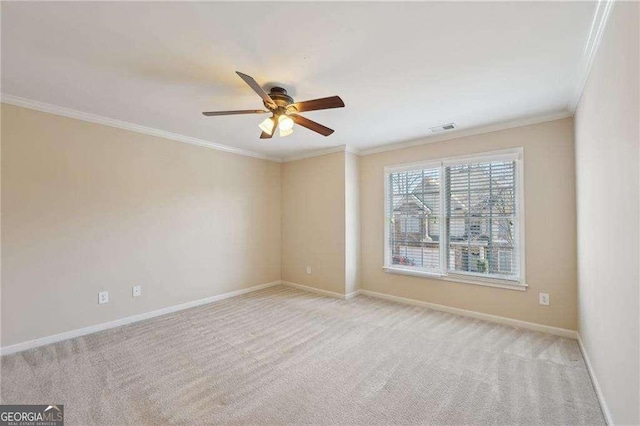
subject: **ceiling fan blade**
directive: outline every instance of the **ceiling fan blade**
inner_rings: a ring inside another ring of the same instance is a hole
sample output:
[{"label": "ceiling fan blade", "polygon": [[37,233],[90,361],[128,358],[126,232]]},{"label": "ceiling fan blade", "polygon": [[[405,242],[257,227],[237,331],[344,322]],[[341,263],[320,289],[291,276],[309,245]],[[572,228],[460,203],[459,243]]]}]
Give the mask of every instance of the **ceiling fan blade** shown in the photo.
[{"label": "ceiling fan blade", "polygon": [[330,97],[312,100],[295,103],[291,104],[286,108],[295,108],[296,112],[301,112],[328,109],[344,107],[345,105],[341,98],[338,96],[334,96]]},{"label": "ceiling fan blade", "polygon": [[265,110],[237,110],[233,111],[219,111],[203,112],[202,114],[206,116],[223,116],[227,115],[246,114],[255,114],[268,113],[271,111]]},{"label": "ceiling fan blade", "polygon": [[318,133],[324,136],[328,136],[335,132],[331,129],[318,123],[308,119],[302,116],[294,114],[290,114],[289,117],[291,117],[296,124],[300,125]]},{"label": "ceiling fan blade", "polygon": [[240,72],[236,71],[237,75],[245,81],[263,100],[270,108],[276,108],[277,106],[273,100],[251,76],[244,74]]}]

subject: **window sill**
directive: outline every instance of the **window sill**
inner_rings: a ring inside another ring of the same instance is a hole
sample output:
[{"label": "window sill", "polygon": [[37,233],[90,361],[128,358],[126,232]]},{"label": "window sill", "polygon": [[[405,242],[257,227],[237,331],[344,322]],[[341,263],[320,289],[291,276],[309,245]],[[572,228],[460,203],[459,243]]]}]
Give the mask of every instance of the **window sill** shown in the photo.
[{"label": "window sill", "polygon": [[454,274],[444,275],[436,273],[410,269],[408,268],[383,267],[384,271],[387,273],[412,276],[416,277],[434,279],[465,284],[478,285],[511,290],[525,291],[528,285],[512,281],[478,278],[471,276]]}]

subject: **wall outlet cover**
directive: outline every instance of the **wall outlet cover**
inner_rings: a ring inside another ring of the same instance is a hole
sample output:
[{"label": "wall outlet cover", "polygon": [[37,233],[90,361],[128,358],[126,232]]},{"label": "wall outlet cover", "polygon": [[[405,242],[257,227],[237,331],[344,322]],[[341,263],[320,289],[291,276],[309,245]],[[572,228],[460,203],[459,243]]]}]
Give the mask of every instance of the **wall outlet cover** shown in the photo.
[{"label": "wall outlet cover", "polygon": [[139,285],[137,286],[133,286],[132,293],[133,297],[137,297],[141,296],[142,292],[141,286]]},{"label": "wall outlet cover", "polygon": [[99,296],[98,300],[99,304],[104,304],[109,302],[109,295],[107,291],[101,291],[103,292],[99,292]]},{"label": "wall outlet cover", "polygon": [[549,293],[539,293],[539,304],[542,305],[548,306],[550,303]]},{"label": "wall outlet cover", "polygon": [[306,269],[306,274],[310,274],[309,275],[312,273],[311,266],[307,266]]}]

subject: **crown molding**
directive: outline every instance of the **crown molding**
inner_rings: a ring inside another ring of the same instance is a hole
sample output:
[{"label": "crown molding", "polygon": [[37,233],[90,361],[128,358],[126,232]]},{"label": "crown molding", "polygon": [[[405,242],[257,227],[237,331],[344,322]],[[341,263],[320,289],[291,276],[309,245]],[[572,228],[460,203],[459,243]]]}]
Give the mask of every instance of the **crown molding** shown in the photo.
[{"label": "crown molding", "polygon": [[348,152],[360,156],[364,156],[384,152],[407,148],[432,143],[492,132],[562,119],[572,117],[573,113],[569,111],[556,111],[558,112],[548,113],[509,120],[481,126],[465,129],[461,129],[435,135],[426,136],[419,139],[396,143],[382,145],[382,146],[361,150],[349,145],[342,145],[320,150],[313,151],[299,155],[286,157],[281,158],[281,162],[290,162],[329,154],[337,152]]},{"label": "crown molding", "polygon": [[347,145],[341,145],[325,149],[312,151],[310,152],[294,156],[283,157],[280,162],[290,162],[330,154],[338,152],[348,152],[356,155],[360,155],[360,151],[354,147]]},{"label": "crown molding", "polygon": [[564,111],[502,122],[489,125],[457,130],[443,134],[434,135],[411,141],[389,144],[365,150],[361,150],[349,145],[342,145],[314,151],[298,155],[279,158],[260,153],[233,147],[179,134],[114,119],[33,100],[5,94],[0,94],[0,102],[43,112],[131,131],[158,137],[249,157],[263,159],[275,162],[289,162],[340,152],[347,152],[361,156],[411,147],[474,135],[571,117],[573,112]]},{"label": "crown molding", "polygon": [[204,147],[230,153],[277,162],[280,162],[280,159],[256,152],[213,142],[180,134],[118,120],[42,102],[5,94],[0,94],[0,102],[43,112],[103,125],[131,131],[139,133]]},{"label": "crown molding", "polygon": [[396,143],[359,151],[359,155],[363,156],[412,147],[449,140],[487,133],[519,127],[567,118],[574,115],[568,111],[559,111],[557,112],[544,114],[504,121],[487,125],[451,131],[404,142]]},{"label": "crown molding", "polygon": [[603,36],[604,31],[611,13],[615,0],[598,0],[598,2],[591,25],[589,34],[585,43],[583,54],[580,64],[578,74],[577,84],[568,106],[569,111],[573,114],[575,111],[580,100],[585,87]]}]

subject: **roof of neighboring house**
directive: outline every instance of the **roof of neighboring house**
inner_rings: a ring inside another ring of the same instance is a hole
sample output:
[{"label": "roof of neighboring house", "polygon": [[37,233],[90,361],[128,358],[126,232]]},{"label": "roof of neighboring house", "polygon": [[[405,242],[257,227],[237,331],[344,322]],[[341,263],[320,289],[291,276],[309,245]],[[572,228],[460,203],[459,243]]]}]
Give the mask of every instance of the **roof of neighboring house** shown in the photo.
[{"label": "roof of neighboring house", "polygon": [[394,209],[394,210],[398,210],[406,204],[409,203],[415,203],[418,207],[418,208],[426,211],[426,213],[431,213],[432,209],[427,205],[415,194],[411,194],[404,196]]},{"label": "roof of neighboring house", "polygon": [[[422,208],[426,209],[430,213],[437,210],[433,204],[439,201],[439,197],[437,194],[439,191],[439,183],[434,182],[433,176],[425,176],[424,179],[416,179],[409,187],[410,195],[402,198],[400,202],[395,206],[394,210],[399,210],[406,202],[414,202]],[[455,196],[451,198],[453,210],[461,210],[466,211],[467,209],[466,205],[460,201]],[[433,198],[433,200],[429,200],[429,198]]]},{"label": "roof of neighboring house", "polygon": [[[439,190],[439,183],[437,179],[430,175],[426,175],[423,177],[418,177],[408,184],[407,192],[416,199],[417,199],[420,205],[429,210],[429,213],[438,209],[432,204],[436,203],[439,197],[429,200],[429,195],[434,196]],[[467,212],[469,209],[465,202],[462,201],[453,195],[450,200],[452,211],[458,211]],[[414,200],[410,197],[404,197],[393,210],[397,210],[405,203]]]}]

